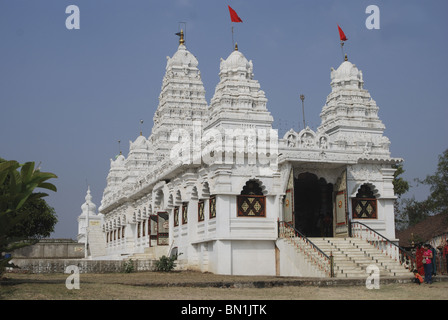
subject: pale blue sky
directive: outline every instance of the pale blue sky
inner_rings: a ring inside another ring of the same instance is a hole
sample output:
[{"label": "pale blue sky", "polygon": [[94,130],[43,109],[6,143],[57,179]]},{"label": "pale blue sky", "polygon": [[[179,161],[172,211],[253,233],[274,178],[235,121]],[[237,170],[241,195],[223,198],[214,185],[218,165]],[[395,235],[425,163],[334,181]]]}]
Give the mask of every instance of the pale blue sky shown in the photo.
[{"label": "pale blue sky", "polygon": [[[166,56],[172,56],[177,49],[179,21],[187,21],[187,47],[198,59],[208,103],[213,95],[218,79],[220,57],[225,58],[232,52],[231,26],[227,4],[234,8],[244,22],[235,25],[235,38],[242,53],[254,62],[254,73],[268,99],[268,108],[274,117],[274,126],[282,133],[291,127],[297,130],[302,121],[299,94],[305,94],[306,121],[315,130],[320,122],[319,114],[330,91],[330,67],[337,68],[342,61],[337,24],[341,26],[348,38],[345,48],[350,60],[363,71],[365,85],[380,108],[379,115],[386,126],[385,134],[391,141],[392,156],[405,158],[405,178],[411,182],[435,171],[438,157],[447,147],[448,127],[446,123],[448,116],[446,101],[448,65],[448,2],[444,0],[404,0],[386,1],[338,0],[300,1],[234,0],[230,1],[196,0],[153,1],[147,0],[0,0],[0,158],[41,162],[42,170],[56,173],[60,178],[54,181],[59,190],[46,199],[57,211],[59,222],[53,237],[76,238],[78,217],[86,192],[86,180],[91,187],[94,202],[99,207],[109,168],[109,162],[118,152],[118,139],[126,155],[130,140],[135,140],[140,131],[140,119],[144,120],[143,133],[149,136],[166,65]],[[380,8],[380,30],[368,30],[365,25],[367,6],[374,4]],[[80,10],[80,30],[68,30],[65,26],[67,5],[77,5]],[[427,189],[413,188],[405,197],[415,194],[418,200],[427,196]]]}]

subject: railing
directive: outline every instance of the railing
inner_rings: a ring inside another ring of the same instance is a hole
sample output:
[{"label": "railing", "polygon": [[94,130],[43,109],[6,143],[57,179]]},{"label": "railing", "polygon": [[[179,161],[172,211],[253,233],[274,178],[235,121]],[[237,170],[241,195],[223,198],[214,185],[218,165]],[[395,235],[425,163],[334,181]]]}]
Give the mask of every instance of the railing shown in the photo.
[{"label": "railing", "polygon": [[285,238],[300,251],[314,264],[323,272],[331,277],[334,277],[334,268],[333,257],[330,253],[330,257],[326,254],[304,235],[299,231],[293,227],[290,223],[283,221],[278,221],[278,233],[280,238]]},{"label": "railing", "polygon": [[379,250],[387,255],[391,258],[397,260],[402,265],[408,269],[412,271],[416,268],[416,260],[414,256],[398,245],[363,223],[356,221],[351,221],[351,236],[359,238],[365,240]]}]

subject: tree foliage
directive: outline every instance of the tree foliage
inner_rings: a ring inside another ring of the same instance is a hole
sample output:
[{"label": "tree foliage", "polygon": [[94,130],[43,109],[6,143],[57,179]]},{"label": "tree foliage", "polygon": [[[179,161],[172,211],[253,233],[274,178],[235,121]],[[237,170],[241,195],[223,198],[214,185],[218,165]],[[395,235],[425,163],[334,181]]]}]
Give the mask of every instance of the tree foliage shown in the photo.
[{"label": "tree foliage", "polygon": [[400,197],[408,191],[409,191],[409,183],[401,177],[400,176],[404,173],[403,164],[397,164],[392,166],[395,170],[393,183],[394,189],[394,194],[399,197]]},{"label": "tree foliage", "polygon": [[448,213],[448,148],[440,155],[436,172],[432,175],[427,175],[425,179],[415,179],[418,183],[426,185],[430,187],[430,194],[427,199],[418,202],[414,197],[410,199],[404,199],[402,202],[402,208],[398,209],[397,212],[396,220],[400,228],[398,229],[412,226],[424,220],[431,215],[442,213]]},{"label": "tree foliage", "polygon": [[[34,162],[28,162],[24,164],[20,164],[14,160],[7,161],[0,158],[0,275],[11,259],[4,259],[3,254],[32,243],[29,241],[24,241],[32,237],[46,236],[47,232],[52,230],[52,225],[46,232],[44,226],[55,222],[56,216],[50,217],[54,212],[48,206],[42,198],[49,195],[47,193],[39,192],[34,192],[35,188],[40,188],[57,192],[57,189],[54,184],[48,182],[49,179],[58,178],[55,174],[47,172],[42,172],[36,168]],[[43,210],[36,214],[38,208]]]},{"label": "tree foliage", "polygon": [[448,207],[448,149],[439,155],[439,159],[436,172],[432,175],[427,175],[425,179],[421,180],[417,179],[418,182],[422,184],[430,186],[430,195],[427,200],[430,210],[434,213],[438,213],[447,211]]}]

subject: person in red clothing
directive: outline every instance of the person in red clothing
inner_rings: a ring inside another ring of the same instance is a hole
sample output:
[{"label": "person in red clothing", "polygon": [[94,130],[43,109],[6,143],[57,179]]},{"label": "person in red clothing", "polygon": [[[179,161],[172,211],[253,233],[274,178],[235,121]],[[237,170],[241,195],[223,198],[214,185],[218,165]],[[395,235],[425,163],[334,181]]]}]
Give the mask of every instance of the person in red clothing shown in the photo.
[{"label": "person in red clothing", "polygon": [[420,275],[425,275],[424,268],[422,261],[423,257],[424,250],[425,251],[421,244],[419,244],[417,245],[416,254],[416,264],[417,270]]},{"label": "person in red clothing", "polygon": [[445,260],[446,266],[446,270],[448,274],[448,240],[446,240],[445,246],[443,248],[443,256]]},{"label": "person in red clothing", "polygon": [[423,258],[422,260],[424,268],[425,274],[425,283],[430,284],[432,283],[432,272],[433,266],[432,261],[433,257],[433,253],[429,244],[425,244],[424,249],[425,247],[425,250],[423,254]]}]

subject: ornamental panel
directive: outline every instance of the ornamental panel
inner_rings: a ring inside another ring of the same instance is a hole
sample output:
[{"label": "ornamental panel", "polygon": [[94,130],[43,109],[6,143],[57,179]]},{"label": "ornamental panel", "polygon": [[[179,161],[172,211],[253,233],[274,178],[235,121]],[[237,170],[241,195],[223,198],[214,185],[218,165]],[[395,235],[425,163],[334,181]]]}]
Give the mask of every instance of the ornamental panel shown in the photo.
[{"label": "ornamental panel", "polygon": [[187,224],[188,222],[188,203],[183,203],[182,208],[182,224]]},{"label": "ornamental panel", "polygon": [[205,205],[204,200],[200,200],[198,203],[198,221],[204,221],[205,217],[204,216],[204,207]]},{"label": "ornamental panel", "polygon": [[173,213],[174,221],[174,225],[175,227],[179,225],[179,207],[175,207],[174,210],[174,215]]},{"label": "ornamental panel", "polygon": [[265,196],[255,195],[237,195],[238,217],[266,217],[265,206]]},{"label": "ornamental panel", "polygon": [[215,218],[216,216],[216,198],[215,196],[211,196],[209,202],[209,214],[210,218]]},{"label": "ornamental panel", "polygon": [[356,219],[377,219],[377,201],[376,199],[368,198],[353,198],[352,200],[353,218]]}]

